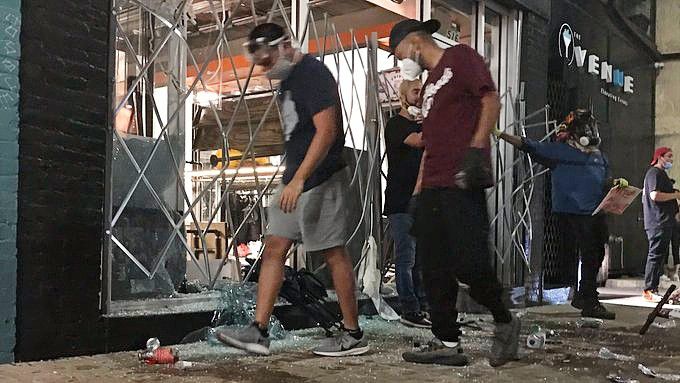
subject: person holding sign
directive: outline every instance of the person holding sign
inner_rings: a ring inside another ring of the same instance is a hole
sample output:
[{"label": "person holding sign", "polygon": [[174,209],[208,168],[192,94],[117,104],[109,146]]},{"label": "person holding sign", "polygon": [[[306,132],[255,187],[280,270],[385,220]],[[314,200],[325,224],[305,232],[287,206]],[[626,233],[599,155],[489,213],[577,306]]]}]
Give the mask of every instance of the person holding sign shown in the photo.
[{"label": "person holding sign", "polygon": [[542,142],[512,135],[496,129],[493,133],[498,139],[503,139],[515,147],[530,154],[535,160],[551,169],[552,195],[552,210],[558,217],[561,226],[569,237],[574,239],[581,259],[581,280],[570,305],[581,310],[582,316],[611,320],[615,319],[615,313],[608,310],[599,302],[596,278],[603,261],[605,253],[604,247],[609,235],[604,213],[593,214],[607,193],[613,185],[622,188],[628,187],[628,182],[622,178],[612,181],[609,177],[609,169],[607,159],[599,148],[601,141],[599,134],[597,121],[590,110],[578,109],[569,114],[558,129],[557,140],[553,142]]}]

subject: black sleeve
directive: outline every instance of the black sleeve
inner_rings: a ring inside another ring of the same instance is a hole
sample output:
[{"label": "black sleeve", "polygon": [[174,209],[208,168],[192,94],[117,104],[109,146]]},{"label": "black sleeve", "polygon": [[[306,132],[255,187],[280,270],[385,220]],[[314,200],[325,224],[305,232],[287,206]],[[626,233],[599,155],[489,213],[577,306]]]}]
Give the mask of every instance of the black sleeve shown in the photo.
[{"label": "black sleeve", "polygon": [[[327,108],[335,106],[339,104],[339,98],[337,84],[334,77],[324,64],[319,62],[309,74],[309,80],[314,82],[315,86],[307,87],[307,94],[305,98],[306,106],[312,117]],[[335,111],[338,113],[342,113],[342,111]]]},{"label": "black sleeve", "polygon": [[404,143],[406,139],[410,134],[419,132],[418,125],[409,123],[399,116],[395,116],[389,120],[386,126],[385,131],[385,135],[386,145],[392,147],[397,147]]}]

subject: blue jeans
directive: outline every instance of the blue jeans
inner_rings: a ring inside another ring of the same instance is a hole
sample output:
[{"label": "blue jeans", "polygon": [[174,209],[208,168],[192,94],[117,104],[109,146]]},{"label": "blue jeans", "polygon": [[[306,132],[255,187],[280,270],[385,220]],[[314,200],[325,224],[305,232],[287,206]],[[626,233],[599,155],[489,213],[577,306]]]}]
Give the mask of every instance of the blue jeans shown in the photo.
[{"label": "blue jeans", "polygon": [[423,311],[428,311],[419,263],[416,256],[416,245],[415,238],[409,234],[414,221],[413,215],[406,213],[396,213],[388,216],[389,224],[394,244],[394,252],[396,276],[396,286],[402,309],[402,313],[413,313]]}]

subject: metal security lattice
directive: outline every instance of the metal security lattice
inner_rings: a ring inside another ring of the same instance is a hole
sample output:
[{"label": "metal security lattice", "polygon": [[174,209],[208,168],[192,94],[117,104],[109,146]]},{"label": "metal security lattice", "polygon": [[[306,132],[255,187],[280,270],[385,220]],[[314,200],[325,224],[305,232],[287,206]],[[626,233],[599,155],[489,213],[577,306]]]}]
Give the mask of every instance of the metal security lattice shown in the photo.
[{"label": "metal security lattice", "polygon": [[[188,264],[200,272],[201,283],[211,289],[221,279],[235,249],[235,241],[229,240],[222,258],[216,265],[209,260],[208,239],[217,232],[215,226],[224,225],[223,233],[234,239],[248,228],[255,214],[259,214],[265,227],[264,201],[280,179],[283,159],[264,177],[257,171],[257,156],[281,154],[282,138],[272,127],[280,126],[280,113],[276,95],[277,84],[267,80],[252,65],[244,71],[237,62],[243,59],[241,40],[257,24],[271,20],[285,26],[297,45],[316,45],[316,55],[339,77],[352,77],[351,86],[338,89],[341,97],[346,141],[353,155],[352,184],[358,191],[358,215],[350,241],[363,241],[370,232],[380,241],[381,142],[379,133],[385,123],[377,97],[378,79],[375,60],[377,41],[375,36],[356,35],[352,32],[348,43],[325,14],[319,18],[308,8],[295,16],[305,16],[298,31],[291,26],[291,1],[253,0],[246,2],[227,0],[122,0],[114,2],[112,13],[115,29],[116,95],[113,107],[108,235],[110,250],[105,262],[107,273],[106,300],[172,296],[184,279]],[[201,145],[218,140],[221,157],[216,158],[220,171],[191,171],[204,177],[194,183],[186,171],[202,164]],[[230,195],[246,186],[254,191],[256,201],[237,216],[230,213]],[[193,101],[204,91],[216,92],[218,97],[199,107]],[[198,238],[199,246],[192,246],[187,239],[187,226]],[[229,80],[238,90],[227,95],[220,86]],[[187,145],[193,145],[193,155],[185,158]],[[212,132],[203,129],[205,124],[217,126]],[[241,152],[237,157],[230,154],[235,147]],[[365,90],[358,87],[359,79],[366,83]],[[233,169],[225,165],[235,161],[239,164]],[[202,47],[191,46],[194,41],[202,41]],[[363,128],[352,130],[350,122]]]}]

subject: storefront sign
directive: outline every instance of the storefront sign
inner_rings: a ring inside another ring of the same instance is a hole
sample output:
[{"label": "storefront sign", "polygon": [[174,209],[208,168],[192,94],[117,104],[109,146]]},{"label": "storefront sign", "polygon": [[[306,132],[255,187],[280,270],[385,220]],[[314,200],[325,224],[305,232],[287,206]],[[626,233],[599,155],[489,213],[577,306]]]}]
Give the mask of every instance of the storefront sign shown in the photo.
[{"label": "storefront sign", "polygon": [[586,67],[587,73],[597,77],[602,81],[620,88],[626,93],[634,94],[634,77],[624,74],[624,71],[609,63],[580,45],[581,41],[581,35],[573,30],[569,24],[565,23],[559,28],[558,40],[559,54],[565,61],[570,66],[575,63],[578,68]]}]

